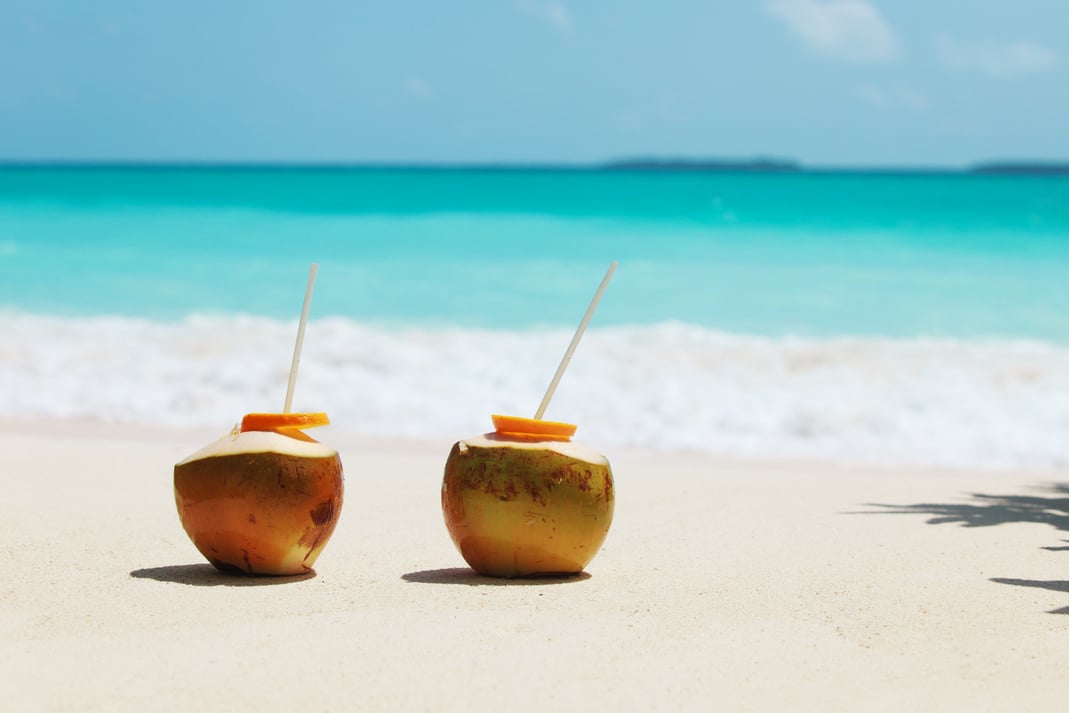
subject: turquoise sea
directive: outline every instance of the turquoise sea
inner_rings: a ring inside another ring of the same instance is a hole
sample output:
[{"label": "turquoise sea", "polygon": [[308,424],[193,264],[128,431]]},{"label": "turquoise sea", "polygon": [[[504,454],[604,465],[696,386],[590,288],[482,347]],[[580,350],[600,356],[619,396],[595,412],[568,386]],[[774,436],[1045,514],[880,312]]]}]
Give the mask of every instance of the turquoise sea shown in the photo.
[{"label": "turquoise sea", "polygon": [[285,374],[310,262],[320,265],[298,394],[354,431],[420,436],[463,435],[486,428],[489,411],[532,411],[609,261],[621,264],[548,416],[577,421],[600,443],[752,454],[943,464],[1049,467],[1069,464],[1069,178],[938,173],[730,173],[488,168],[200,167],[27,167],[0,167],[0,413],[190,424],[225,420],[271,406]]},{"label": "turquoise sea", "polygon": [[572,323],[611,258],[622,263],[613,291],[598,318],[598,324],[650,324],[671,320],[753,334],[1029,337],[1069,343],[1069,178],[944,175],[658,173],[600,171],[198,168],[0,168],[0,306],[61,315],[111,314],[173,319],[192,313],[248,313],[282,318],[293,314],[309,261],[322,264],[315,313],[384,323],[447,324],[508,328]]}]

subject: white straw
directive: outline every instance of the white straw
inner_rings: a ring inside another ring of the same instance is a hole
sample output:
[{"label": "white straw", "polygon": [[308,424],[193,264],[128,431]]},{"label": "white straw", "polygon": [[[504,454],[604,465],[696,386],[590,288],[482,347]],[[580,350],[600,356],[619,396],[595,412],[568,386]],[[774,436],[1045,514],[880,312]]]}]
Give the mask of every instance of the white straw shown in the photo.
[{"label": "white straw", "polygon": [[617,260],[613,261],[607,271],[569,345],[534,417],[535,420],[541,420],[564,372],[570,361],[573,354],[595,311],[597,306],[613,275],[618,264]]},{"label": "white straw", "polygon": [[318,268],[318,264],[312,263],[310,269],[309,277],[299,324],[289,378],[283,413],[291,412],[292,401],[306,325],[315,281]]}]

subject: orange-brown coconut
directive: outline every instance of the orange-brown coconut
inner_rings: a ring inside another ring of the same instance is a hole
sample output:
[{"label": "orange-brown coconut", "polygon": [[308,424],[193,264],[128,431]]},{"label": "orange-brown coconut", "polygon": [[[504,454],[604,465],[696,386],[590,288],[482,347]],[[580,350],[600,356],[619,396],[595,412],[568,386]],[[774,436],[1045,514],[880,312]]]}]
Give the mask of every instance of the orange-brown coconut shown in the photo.
[{"label": "orange-brown coconut", "polygon": [[342,463],[336,451],[299,433],[296,437],[268,431],[233,432],[179,462],[174,469],[174,493],[181,524],[199,551],[220,571],[257,575],[295,575],[309,572],[334,530],[340,514],[343,495]]}]

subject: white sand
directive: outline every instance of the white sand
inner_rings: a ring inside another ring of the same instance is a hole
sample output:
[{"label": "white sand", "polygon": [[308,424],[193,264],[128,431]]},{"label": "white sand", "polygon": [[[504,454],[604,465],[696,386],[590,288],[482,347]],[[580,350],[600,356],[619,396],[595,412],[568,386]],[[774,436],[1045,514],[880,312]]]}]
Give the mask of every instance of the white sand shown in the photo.
[{"label": "white sand", "polygon": [[[1050,490],[1052,483],[1069,484],[1069,474],[887,471],[610,452],[617,485],[616,518],[604,549],[588,568],[589,576],[568,581],[500,582],[471,575],[447,536],[438,504],[441,471],[450,443],[374,444],[323,429],[318,436],[340,450],[348,479],[341,523],[317,565],[317,576],[293,582],[216,575],[189,543],[177,520],[171,487],[172,465],[225,431],[169,432],[85,424],[0,424],[0,662],[0,694],[7,710],[483,710],[982,711],[1060,710],[1069,696],[1069,493]],[[902,506],[929,503],[911,513],[870,503]]]}]

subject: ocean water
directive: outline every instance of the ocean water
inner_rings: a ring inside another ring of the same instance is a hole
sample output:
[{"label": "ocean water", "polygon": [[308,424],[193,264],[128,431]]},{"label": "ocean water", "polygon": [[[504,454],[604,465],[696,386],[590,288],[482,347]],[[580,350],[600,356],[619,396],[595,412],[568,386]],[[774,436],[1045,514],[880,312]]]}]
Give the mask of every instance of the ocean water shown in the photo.
[{"label": "ocean water", "polygon": [[769,174],[447,169],[0,167],[0,417],[47,416],[228,427],[246,411],[280,409],[309,263],[320,264],[294,407],[328,411],[337,427],[365,434],[458,438],[490,429],[490,412],[532,414],[590,298],[611,259],[621,264],[546,416],[580,423],[579,438],[606,451],[625,446],[888,464],[1047,468],[1069,467],[1069,180],[1055,177],[833,173]]}]

